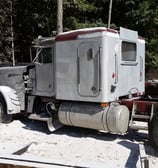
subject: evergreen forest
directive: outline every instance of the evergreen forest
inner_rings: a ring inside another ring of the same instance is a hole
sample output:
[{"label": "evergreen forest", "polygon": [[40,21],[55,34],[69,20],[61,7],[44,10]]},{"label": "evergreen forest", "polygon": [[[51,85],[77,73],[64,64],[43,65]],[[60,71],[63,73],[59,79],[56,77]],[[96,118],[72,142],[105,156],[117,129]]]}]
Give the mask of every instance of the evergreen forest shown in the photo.
[{"label": "evergreen forest", "polygon": [[[16,62],[29,62],[30,58],[29,54],[30,50],[29,49],[32,44],[32,42],[36,40],[39,35],[46,37],[54,37],[57,33],[57,0],[0,0],[0,63],[12,63],[12,55],[14,49],[15,58]],[[111,23],[111,28],[117,29],[121,26],[130,29],[137,30],[140,36],[144,37],[146,41],[146,69],[154,68],[158,68],[158,1],[156,0],[113,0],[112,6]],[[103,26],[107,27],[108,22],[109,4],[110,0],[63,0],[63,31],[73,30],[79,28],[94,27]]]}]

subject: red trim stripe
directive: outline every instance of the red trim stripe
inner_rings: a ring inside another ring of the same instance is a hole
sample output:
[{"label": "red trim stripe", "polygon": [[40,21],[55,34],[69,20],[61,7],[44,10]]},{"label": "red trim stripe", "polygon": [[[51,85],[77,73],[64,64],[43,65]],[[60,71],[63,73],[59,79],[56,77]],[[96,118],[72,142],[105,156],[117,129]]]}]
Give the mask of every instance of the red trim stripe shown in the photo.
[{"label": "red trim stripe", "polygon": [[118,33],[116,30],[103,28],[102,28],[95,28],[97,29],[93,29],[85,30],[87,29],[83,30],[85,29],[73,31],[65,33],[62,33],[56,36],[55,41],[63,41],[74,40],[80,35],[84,35],[92,33],[103,32],[104,32]]}]

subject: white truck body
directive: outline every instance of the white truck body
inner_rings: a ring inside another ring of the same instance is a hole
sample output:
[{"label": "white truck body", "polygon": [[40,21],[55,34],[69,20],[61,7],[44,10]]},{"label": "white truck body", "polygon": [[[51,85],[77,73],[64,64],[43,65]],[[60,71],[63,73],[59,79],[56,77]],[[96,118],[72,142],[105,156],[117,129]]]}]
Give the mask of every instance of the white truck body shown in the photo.
[{"label": "white truck body", "polygon": [[110,30],[105,28],[92,28],[88,29],[79,30],[61,34],[56,37],[56,99],[76,101],[101,102],[110,102],[119,99],[119,97],[135,93],[143,94],[144,90],[144,70],[145,54],[144,50],[145,48],[145,44],[144,40],[139,37],[136,31],[121,28],[119,32],[114,30]]},{"label": "white truck body", "polygon": [[137,32],[120,27],[120,31],[99,27],[101,28],[94,28],[82,29],[59,34],[56,38],[47,38],[39,39],[39,42],[34,47],[36,55],[35,56],[32,64],[23,66],[7,67],[0,67],[0,122],[10,122],[11,118],[10,115],[13,114],[23,112],[31,119],[45,121],[47,122],[49,130],[52,131],[60,127],[62,124],[95,129],[115,133],[124,133],[128,130],[130,116],[129,109],[124,105],[122,105],[118,102],[124,97],[129,97],[137,95],[142,95],[144,92],[144,85],[145,81],[144,77],[145,49],[145,41],[139,37]]}]

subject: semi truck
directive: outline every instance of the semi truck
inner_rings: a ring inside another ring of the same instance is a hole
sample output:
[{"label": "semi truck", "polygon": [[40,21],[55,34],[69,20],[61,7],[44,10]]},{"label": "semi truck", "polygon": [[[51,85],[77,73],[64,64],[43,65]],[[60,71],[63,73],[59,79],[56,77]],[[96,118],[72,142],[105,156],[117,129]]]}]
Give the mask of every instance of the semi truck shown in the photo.
[{"label": "semi truck", "polygon": [[46,38],[42,37],[38,38],[38,42],[30,48],[31,63],[26,65],[16,66],[0,66],[0,123],[8,123],[12,121],[14,115],[18,114],[22,114],[33,120],[39,120],[47,122],[49,131],[53,131],[65,125],[88,128],[118,134],[124,134],[128,132],[129,128],[134,128],[141,129],[141,127],[134,125],[135,121],[144,121],[148,123],[149,135],[153,145],[158,149],[158,129],[157,108],[158,106],[157,99],[145,94],[145,41],[136,31],[128,29],[122,27],[118,30],[103,27],[80,29],[62,33],[53,38],[53,37]]}]

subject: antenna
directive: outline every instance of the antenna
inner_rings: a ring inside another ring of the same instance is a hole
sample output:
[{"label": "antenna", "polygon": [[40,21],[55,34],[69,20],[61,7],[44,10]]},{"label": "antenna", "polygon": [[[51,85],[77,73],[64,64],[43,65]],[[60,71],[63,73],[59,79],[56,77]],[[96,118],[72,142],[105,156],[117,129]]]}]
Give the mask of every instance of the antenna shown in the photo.
[{"label": "antenna", "polygon": [[111,19],[112,8],[112,4],[113,0],[110,0],[109,6],[109,10],[108,21],[108,29],[110,29]]}]

